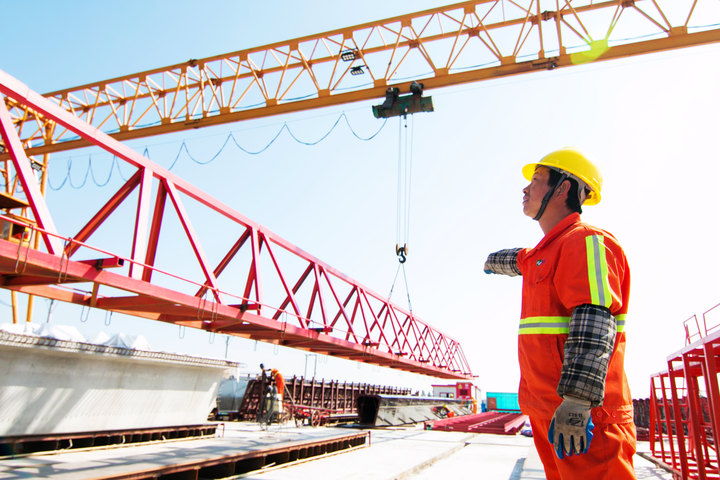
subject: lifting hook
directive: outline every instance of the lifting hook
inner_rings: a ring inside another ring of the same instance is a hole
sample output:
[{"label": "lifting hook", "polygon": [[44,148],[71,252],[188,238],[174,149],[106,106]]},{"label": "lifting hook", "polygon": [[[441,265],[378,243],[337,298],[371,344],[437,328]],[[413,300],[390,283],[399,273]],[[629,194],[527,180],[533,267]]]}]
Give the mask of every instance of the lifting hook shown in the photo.
[{"label": "lifting hook", "polygon": [[399,258],[399,262],[402,264],[406,262],[407,250],[407,246],[405,243],[402,247],[396,244],[396,254]]}]

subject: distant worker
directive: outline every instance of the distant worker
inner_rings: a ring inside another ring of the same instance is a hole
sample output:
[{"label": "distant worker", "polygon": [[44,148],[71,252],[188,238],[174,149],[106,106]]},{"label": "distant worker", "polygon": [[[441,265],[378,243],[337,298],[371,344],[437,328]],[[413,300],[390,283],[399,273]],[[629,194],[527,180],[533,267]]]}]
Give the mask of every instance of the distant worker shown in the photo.
[{"label": "distant worker", "polygon": [[538,162],[524,166],[522,173],[531,183],[523,189],[523,213],[537,221],[545,235],[536,248],[510,249],[489,254],[484,272],[523,277],[522,304],[518,344],[520,370],[519,403],[522,411],[530,416],[535,445],[549,480],[578,478],[615,480],[634,479],[633,456],[637,447],[631,396],[624,370],[625,338],[624,329],[630,291],[630,272],[625,254],[616,239],[607,232],[580,221],[581,205],[596,205],[601,199],[602,178],[597,167],[578,151],[566,148],[550,153]]},{"label": "distant worker", "polygon": [[281,414],[283,407],[283,400],[285,385],[284,377],[277,369],[273,368],[271,371],[271,376],[274,381],[277,394],[275,401],[276,412]]},{"label": "distant worker", "polygon": [[274,380],[278,395],[282,398],[284,393],[285,383],[283,375],[276,369],[274,367],[271,371],[271,376]]}]

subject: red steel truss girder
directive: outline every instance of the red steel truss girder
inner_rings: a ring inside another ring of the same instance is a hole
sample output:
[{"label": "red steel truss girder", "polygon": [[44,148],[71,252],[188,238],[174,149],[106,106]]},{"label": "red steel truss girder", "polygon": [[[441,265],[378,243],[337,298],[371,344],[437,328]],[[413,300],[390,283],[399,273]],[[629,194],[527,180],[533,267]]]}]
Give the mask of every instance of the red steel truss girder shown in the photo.
[{"label": "red steel truss girder", "polygon": [[[459,343],[341,273],[206,194],[190,184],[57,106],[6,73],[0,71],[0,93],[57,123],[137,169],[136,173],[109,199],[73,237],[55,231],[44,198],[31,188],[25,190],[36,220],[47,217],[46,228],[34,227],[32,231],[43,239],[47,252],[33,250],[9,241],[0,241],[0,274],[5,288],[60,300],[177,324],[261,340],[444,378],[468,378],[472,375]],[[129,201],[134,190],[138,191],[134,225],[129,230],[132,243],[132,258],[123,258],[126,266],[114,272],[98,269],[77,259],[79,253],[120,257],[108,252],[93,248],[85,242],[113,216],[120,205]],[[156,277],[173,276],[154,267],[164,218],[172,211],[180,224],[202,274],[200,279],[172,278],[188,283],[196,294],[188,294],[162,285]],[[245,229],[213,269],[183,202],[186,198]],[[218,281],[225,268],[241,252],[248,251],[251,259],[242,294],[220,290]],[[11,148],[9,152],[17,175],[31,187],[33,179],[28,158],[22,149]],[[8,117],[4,102],[0,101],[0,126],[6,145],[19,146],[18,133]],[[284,291],[281,302],[270,304],[263,291],[263,275],[278,277]],[[293,280],[278,255],[280,251],[306,264],[299,278]],[[305,310],[296,294],[302,287],[313,289]],[[81,292],[60,287],[71,283],[92,285],[92,292]],[[268,269],[260,264],[262,254],[268,255],[274,267]],[[100,286],[111,287],[113,293],[99,293]],[[154,197],[150,184],[157,181]],[[114,273],[126,269],[127,274]]]},{"label": "red steel truss girder", "polygon": [[431,425],[432,430],[457,431],[462,432],[483,433],[506,434],[516,434],[519,429],[522,428],[528,417],[521,413],[489,412],[466,415],[425,422]]},{"label": "red steel truss girder", "polygon": [[[430,89],[635,55],[720,41],[717,10],[712,0],[605,0],[568,0],[564,2],[473,0],[396,17],[164,67],[49,93],[53,101],[99,128],[104,128],[119,139],[128,139],[383,97],[389,85],[408,93],[412,78]],[[22,138],[32,155],[75,148],[87,142],[73,139],[71,131],[53,127],[49,120],[13,106],[16,121],[24,125]],[[692,21],[704,25],[694,32]],[[358,68],[368,75],[352,75]]]},{"label": "red steel truss girder", "polygon": [[[0,272],[4,288],[54,299],[186,326],[239,336],[399,369],[446,378],[459,378],[462,374],[402,357],[367,346],[336,338],[322,332],[302,328],[256,315],[236,306],[218,304],[206,300],[105,270],[99,270],[88,264],[60,258],[43,252],[23,247],[8,241],[0,240]],[[135,295],[120,297],[98,297],[93,299],[91,294],[60,288],[59,284],[71,284],[85,282],[113,287]],[[38,279],[45,278],[45,284],[25,284],[24,278]]]}]

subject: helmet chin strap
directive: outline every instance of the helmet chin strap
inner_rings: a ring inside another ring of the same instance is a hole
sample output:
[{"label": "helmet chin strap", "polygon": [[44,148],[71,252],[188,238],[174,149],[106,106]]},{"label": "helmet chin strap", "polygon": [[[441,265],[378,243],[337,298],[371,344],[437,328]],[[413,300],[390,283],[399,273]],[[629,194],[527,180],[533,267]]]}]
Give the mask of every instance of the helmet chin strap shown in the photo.
[{"label": "helmet chin strap", "polygon": [[542,202],[537,214],[532,218],[536,221],[540,219],[544,212],[548,204],[550,199],[559,186],[566,180],[570,177],[566,173],[562,173],[561,177],[553,188],[547,192],[543,198]]}]

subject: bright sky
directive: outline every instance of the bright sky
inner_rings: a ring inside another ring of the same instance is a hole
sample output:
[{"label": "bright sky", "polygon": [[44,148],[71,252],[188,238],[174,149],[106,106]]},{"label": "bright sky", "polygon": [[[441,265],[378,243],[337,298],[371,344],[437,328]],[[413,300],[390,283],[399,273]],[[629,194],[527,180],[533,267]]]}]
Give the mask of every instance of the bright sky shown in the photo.
[{"label": "bright sky", "polygon": [[[602,203],[585,209],[584,219],[615,234],[627,252],[633,276],[626,367],[635,398],[648,396],[650,375],[666,368],[666,357],[684,346],[683,320],[720,303],[720,262],[717,182],[720,172],[718,97],[720,46],[713,45],[569,68],[425,92],[433,97],[435,113],[415,115],[409,253],[406,265],[413,313],[460,342],[483,391],[515,391],[519,380],[516,341],[520,304],[521,279],[484,275],[481,270],[488,253],[504,248],[535,245],[543,236],[538,224],[521,213],[522,166],[557,148],[570,145],[582,149],[601,166],[605,179]],[[73,2],[1,0],[0,68],[41,93],[176,63],[257,46],[434,7],[443,2],[359,2],[285,1],[241,2],[216,0],[159,2],[129,0],[118,4],[84,1]],[[302,146],[285,134],[261,155],[249,155],[229,146],[213,162],[201,166],[185,155],[179,158],[172,171],[250,218],[378,293],[388,293],[398,265],[395,257],[398,121],[392,119],[373,141],[358,141],[344,125],[316,146]],[[50,322],[76,326],[90,339],[99,331],[143,334],[154,348],[223,357],[247,364],[250,372],[261,362],[280,368],[287,376],[312,374],[316,358],[298,351],[164,325],[57,305]],[[249,150],[265,147],[285,121],[302,140],[313,141],[323,136],[343,111],[359,136],[370,137],[381,125],[369,108],[378,100],[136,141],[130,145],[164,167],[172,165],[184,139],[196,160],[206,163],[221,147],[230,131]],[[317,360],[317,377],[405,386],[429,392],[431,384],[445,381],[322,357]],[[73,189],[69,183],[47,195],[58,225],[69,224],[80,215],[71,202],[81,198],[97,208],[109,193],[89,180],[84,188]],[[80,185],[87,166],[87,154],[56,153],[50,168],[51,188],[62,184],[72,155],[72,184]],[[37,300],[34,321],[47,321],[49,301]],[[405,290],[400,285],[392,296],[396,303],[406,306]],[[107,168],[95,162],[98,183],[107,178]],[[4,296],[0,309],[10,319],[9,295]]]}]

